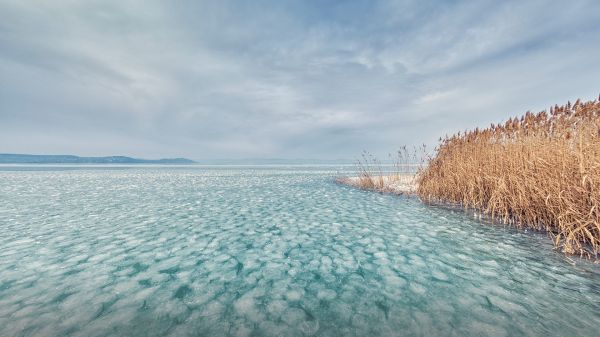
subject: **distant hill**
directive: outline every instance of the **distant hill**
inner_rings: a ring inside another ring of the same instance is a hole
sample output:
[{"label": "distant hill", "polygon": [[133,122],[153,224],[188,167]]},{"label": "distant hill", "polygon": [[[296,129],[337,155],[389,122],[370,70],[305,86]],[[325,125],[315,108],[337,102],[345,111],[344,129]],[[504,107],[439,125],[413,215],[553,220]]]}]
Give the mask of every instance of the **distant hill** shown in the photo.
[{"label": "distant hill", "polygon": [[42,155],[20,154],[0,154],[0,164],[192,164],[196,162],[183,158],[173,158],[152,160],[146,159],[140,159],[123,156],[91,157],[82,157],[71,155]]}]

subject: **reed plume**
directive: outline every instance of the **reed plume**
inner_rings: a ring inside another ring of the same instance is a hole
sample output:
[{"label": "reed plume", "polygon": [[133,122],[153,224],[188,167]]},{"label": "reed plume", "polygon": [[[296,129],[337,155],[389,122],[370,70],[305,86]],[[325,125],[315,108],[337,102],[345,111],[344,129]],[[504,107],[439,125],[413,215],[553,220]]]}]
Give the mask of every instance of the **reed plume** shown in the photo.
[{"label": "reed plume", "polygon": [[529,111],[519,118],[510,118],[505,123],[461,133],[442,139],[434,155],[417,176],[417,195],[426,203],[450,203],[478,210],[492,217],[517,226],[547,231],[553,238],[555,245],[567,254],[576,254],[589,257],[598,257],[600,249],[600,97],[598,101],[567,103],[536,114]]}]

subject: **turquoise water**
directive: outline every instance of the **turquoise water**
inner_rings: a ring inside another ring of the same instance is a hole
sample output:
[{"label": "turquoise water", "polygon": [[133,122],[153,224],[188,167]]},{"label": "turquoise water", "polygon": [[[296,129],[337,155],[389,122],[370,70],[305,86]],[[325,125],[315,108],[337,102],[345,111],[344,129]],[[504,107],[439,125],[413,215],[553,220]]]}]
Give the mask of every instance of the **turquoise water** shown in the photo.
[{"label": "turquoise water", "polygon": [[136,167],[132,168],[40,167],[5,167],[0,172],[0,336],[433,336],[597,336],[600,323],[600,267],[577,259],[575,264],[552,249],[551,241],[544,235],[521,232],[497,225],[483,224],[462,213],[423,205],[413,199],[360,191],[333,183],[332,177],[349,167]]}]

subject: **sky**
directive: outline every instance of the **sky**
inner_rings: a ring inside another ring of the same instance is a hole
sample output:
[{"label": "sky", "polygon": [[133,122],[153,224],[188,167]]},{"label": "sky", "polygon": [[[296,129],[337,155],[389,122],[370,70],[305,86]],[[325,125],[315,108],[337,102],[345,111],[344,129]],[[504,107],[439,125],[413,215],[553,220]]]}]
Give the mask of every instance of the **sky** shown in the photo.
[{"label": "sky", "polygon": [[441,136],[502,121],[530,110],[539,111],[568,100],[598,98],[600,87],[600,1],[374,1],[229,1],[165,1],[133,0],[75,1],[0,0],[0,153],[71,154],[90,156],[125,155],[146,158],[185,157],[198,160],[256,158],[354,159],[365,149],[383,158],[403,145],[434,145]]}]

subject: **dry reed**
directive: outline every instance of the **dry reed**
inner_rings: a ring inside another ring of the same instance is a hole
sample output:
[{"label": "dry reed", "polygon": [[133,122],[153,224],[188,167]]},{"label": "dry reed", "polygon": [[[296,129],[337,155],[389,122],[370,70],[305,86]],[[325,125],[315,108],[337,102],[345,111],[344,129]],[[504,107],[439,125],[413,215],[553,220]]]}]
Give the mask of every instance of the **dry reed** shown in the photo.
[{"label": "dry reed", "polygon": [[358,179],[355,186],[365,189],[383,189],[385,185],[384,176],[382,167],[381,162],[369,153],[365,151],[361,154],[362,159],[357,160]]},{"label": "dry reed", "polygon": [[418,156],[419,151],[425,151],[425,147],[415,148],[411,151],[406,146],[402,146],[395,156],[389,155],[389,161],[393,164],[384,166],[379,160],[367,151],[363,151],[361,158],[357,160],[356,165],[357,173],[356,177],[351,177],[339,178],[338,182],[363,189],[396,194],[413,194],[415,189],[414,181],[415,173],[422,164],[416,164],[419,158],[423,158],[423,156]]},{"label": "dry reed", "polygon": [[555,245],[565,253],[598,258],[600,249],[600,97],[599,100],[583,103],[578,100],[573,104],[552,107],[549,112],[543,111],[536,114],[528,112],[520,118],[509,119],[506,123],[481,130],[477,129],[443,139],[425,168],[417,174],[417,194],[425,203],[451,203],[478,210],[492,217],[517,226],[547,231],[553,237]]}]

